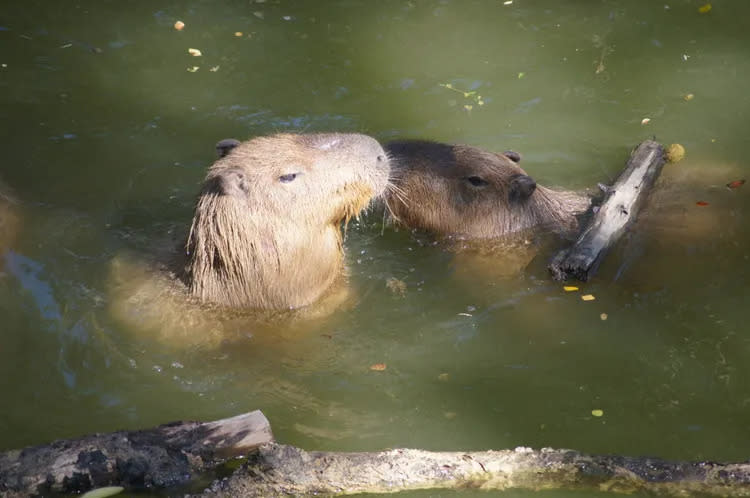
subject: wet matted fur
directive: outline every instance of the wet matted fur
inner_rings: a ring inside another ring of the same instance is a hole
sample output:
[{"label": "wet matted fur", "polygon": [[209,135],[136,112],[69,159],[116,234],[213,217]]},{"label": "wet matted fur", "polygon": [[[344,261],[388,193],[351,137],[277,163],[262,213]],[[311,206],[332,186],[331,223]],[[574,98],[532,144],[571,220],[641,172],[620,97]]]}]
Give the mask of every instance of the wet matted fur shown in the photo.
[{"label": "wet matted fur", "polygon": [[139,259],[127,254],[117,257],[112,266],[115,295],[112,304],[115,315],[138,330],[157,330],[163,341],[191,340],[195,330],[220,336],[224,317],[235,319],[238,313],[229,310],[265,310],[273,312],[304,308],[320,300],[338,302],[328,297],[340,295],[338,282],[345,284],[341,227],[387,187],[390,169],[386,154],[378,142],[366,135],[329,133],[325,134],[280,134],[255,138],[217,148],[221,156],[209,169],[203,183],[183,250],[166,255]]}]

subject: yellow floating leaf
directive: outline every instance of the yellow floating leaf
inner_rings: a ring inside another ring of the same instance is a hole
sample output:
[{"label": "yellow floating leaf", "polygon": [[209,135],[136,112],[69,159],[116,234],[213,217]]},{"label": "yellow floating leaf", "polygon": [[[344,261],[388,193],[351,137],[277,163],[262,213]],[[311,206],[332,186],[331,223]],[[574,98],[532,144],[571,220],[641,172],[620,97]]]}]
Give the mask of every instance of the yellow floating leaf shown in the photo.
[{"label": "yellow floating leaf", "polygon": [[513,0],[506,0],[504,3],[504,5],[511,5],[513,2]]},{"label": "yellow floating leaf", "polygon": [[519,72],[518,75],[518,79],[522,79],[525,75],[525,73],[523,72]]},{"label": "yellow floating leaf", "polygon": [[195,66],[187,68],[187,71],[193,73],[198,71],[199,70],[199,66]]},{"label": "yellow floating leaf", "polygon": [[179,31],[180,31],[185,27],[185,23],[179,20],[174,23],[174,28]]},{"label": "yellow floating leaf", "polygon": [[217,72],[220,68],[220,66],[218,65],[216,66],[214,66],[209,69],[210,72]]},{"label": "yellow floating leaf", "polygon": [[567,292],[571,292],[579,290],[580,289],[576,286],[564,286],[563,289]]},{"label": "yellow floating leaf", "polygon": [[466,104],[468,105],[464,105],[464,107],[467,111],[471,111],[473,107],[474,106],[470,105]]},{"label": "yellow floating leaf", "polygon": [[385,363],[378,363],[370,366],[370,370],[375,371],[385,371],[387,367]]},{"label": "yellow floating leaf", "polygon": [[239,31],[238,31],[234,33],[234,36],[237,37],[242,37],[243,35],[243,33]]},{"label": "yellow floating leaf", "polygon": [[604,415],[604,414],[603,410],[599,409],[595,409],[591,411],[591,414],[595,417],[600,417]]},{"label": "yellow floating leaf", "polygon": [[642,118],[641,124],[644,125],[648,124],[651,120],[650,118],[644,118],[643,120]]},{"label": "yellow floating leaf", "polygon": [[707,3],[698,8],[698,12],[702,14],[708,13],[712,9],[712,5],[709,3]]},{"label": "yellow floating leaf", "polygon": [[438,380],[442,381],[446,381],[449,380],[449,374],[447,373],[442,373],[438,375]]},{"label": "yellow floating leaf", "polygon": [[477,101],[477,104],[480,106],[484,105],[484,101],[480,99],[480,100]]},{"label": "yellow floating leaf", "polygon": [[600,315],[600,319],[603,321],[607,320],[608,316],[606,313],[601,313]]},{"label": "yellow floating leaf", "polygon": [[694,98],[694,94],[690,93],[687,94],[683,96],[683,100],[688,101],[693,100]]},{"label": "yellow floating leaf", "polygon": [[585,301],[592,301],[596,299],[594,295],[591,294],[581,295],[581,299]]},{"label": "yellow floating leaf", "polygon": [[189,48],[188,51],[189,54],[196,57],[201,56],[202,56],[201,50],[193,48]]},{"label": "yellow floating leaf", "polygon": [[666,148],[665,155],[668,162],[674,163],[679,161],[684,158],[685,154],[685,148],[680,144],[671,144]]}]

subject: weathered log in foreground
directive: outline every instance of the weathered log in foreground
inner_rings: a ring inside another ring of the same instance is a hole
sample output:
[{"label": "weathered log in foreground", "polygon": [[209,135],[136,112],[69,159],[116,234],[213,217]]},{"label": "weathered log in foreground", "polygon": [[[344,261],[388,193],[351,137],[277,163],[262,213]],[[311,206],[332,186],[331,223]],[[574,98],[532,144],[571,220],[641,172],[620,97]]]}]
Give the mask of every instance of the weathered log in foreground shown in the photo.
[{"label": "weathered log in foreground", "polygon": [[263,446],[231,477],[216,482],[200,497],[270,497],[322,495],[331,496],[364,493],[392,493],[409,490],[448,488],[453,489],[471,488],[489,490],[523,489],[534,490],[557,489],[606,491],[626,494],[641,492],[662,496],[687,496],[692,495],[724,497],[750,496],[750,464],[732,464],[671,462],[652,458],[631,458],[616,456],[589,456],[570,450],[544,449],[538,452],[527,448],[502,451],[436,453],[410,449],[400,449],[377,453],[307,452],[291,446],[269,444]]},{"label": "weathered log in foreground", "polygon": [[586,226],[577,240],[571,247],[561,251],[553,258],[548,267],[556,280],[565,280],[572,277],[584,281],[593,276],[607,251],[620,238],[627,228],[636,218],[662,168],[665,161],[664,149],[658,142],[648,140],[643,142],[633,151],[625,169],[608,191],[604,200],[599,209]]},{"label": "weathered log in foreground", "polygon": [[127,431],[91,435],[78,439],[56,441],[50,444],[0,453],[0,496],[8,497],[51,493],[78,493],[97,487],[119,485],[129,488],[166,487],[184,483],[196,475],[232,457],[242,455],[273,439],[269,422],[259,410],[234,417],[207,423],[177,422],[142,431]]}]

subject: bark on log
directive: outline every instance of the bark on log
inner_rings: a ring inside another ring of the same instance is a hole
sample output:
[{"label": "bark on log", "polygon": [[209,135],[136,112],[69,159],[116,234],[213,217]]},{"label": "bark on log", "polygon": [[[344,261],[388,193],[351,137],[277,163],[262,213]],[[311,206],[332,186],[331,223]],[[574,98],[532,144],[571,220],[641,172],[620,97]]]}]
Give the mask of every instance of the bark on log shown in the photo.
[{"label": "bark on log", "polygon": [[377,453],[307,452],[291,446],[271,444],[264,446],[230,477],[216,482],[198,497],[242,497],[333,496],[363,493],[393,493],[409,490],[448,488],[453,489],[471,488],[489,490],[523,489],[532,490],[558,489],[607,491],[624,494],[639,492],[663,496],[687,496],[693,494],[704,496],[729,497],[750,496],[750,464],[721,464],[709,462],[672,462],[651,458],[630,458],[618,456],[590,456],[570,450],[543,449],[539,451],[523,448],[501,451],[439,453],[408,449],[400,449]]},{"label": "bark on log", "polygon": [[594,275],[608,249],[616,243],[628,227],[636,218],[662,168],[665,161],[664,148],[658,143],[651,140],[643,141],[633,152],[626,167],[612,187],[608,189],[605,199],[599,209],[586,226],[577,240],[571,247],[561,251],[553,258],[548,267],[556,281],[574,278],[585,281]]},{"label": "bark on log", "polygon": [[245,454],[263,444],[272,442],[273,438],[269,422],[259,410],[230,418],[206,423],[188,422],[177,422],[163,425],[152,429],[89,435],[79,439],[56,441],[50,444],[0,453],[0,497],[30,496],[34,494],[65,493],[78,493],[102,486],[120,485],[130,488],[166,487],[184,483],[197,474],[230,458]]}]

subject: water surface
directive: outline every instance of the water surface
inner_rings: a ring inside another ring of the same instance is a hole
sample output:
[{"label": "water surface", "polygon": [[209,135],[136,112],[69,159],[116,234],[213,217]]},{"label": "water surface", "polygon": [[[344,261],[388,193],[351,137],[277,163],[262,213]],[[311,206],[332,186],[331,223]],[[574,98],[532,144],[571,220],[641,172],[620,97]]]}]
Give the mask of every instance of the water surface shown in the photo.
[{"label": "water surface", "polygon": [[[748,302],[748,190],[728,190],[723,184],[746,176],[750,69],[746,23],[750,5],[739,1],[718,2],[704,15],[695,1],[499,1],[147,2],[81,1],[76,3],[6,2],[0,8],[0,114],[4,144],[0,175],[21,199],[22,231],[3,259],[0,281],[0,383],[4,397],[0,420],[0,450],[98,431],[147,427],[177,419],[214,419],[262,408],[279,441],[309,449],[373,451],[397,446],[451,451],[550,446],[595,452],[683,459],[746,460],[750,341],[745,327]],[[375,213],[349,226],[345,247],[358,301],[314,330],[261,337],[250,328],[234,330],[236,340],[225,346],[172,347],[112,319],[109,274],[111,260],[124,250],[150,252],[155,243],[186,229],[201,179],[219,139],[291,131],[362,131],[382,140],[415,137],[521,151],[525,169],[542,184],[584,190],[615,178],[635,144],[648,137],[684,144],[686,160],[666,167],[661,187],[672,218],[659,221],[654,203],[652,224],[639,225],[606,260],[597,278],[569,294],[545,272],[548,249],[517,276],[466,279],[452,254],[388,226]],[[405,295],[394,294],[385,284],[393,277],[406,283]],[[414,493],[418,496],[469,496],[465,493]],[[171,27],[178,18],[187,25],[181,33]],[[383,373],[369,370],[376,362],[388,365]],[[202,57],[190,57],[188,47],[201,49]],[[594,294],[596,301],[582,302],[581,293]]]}]

